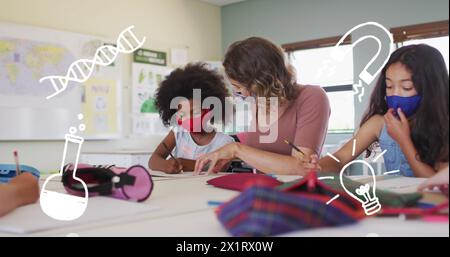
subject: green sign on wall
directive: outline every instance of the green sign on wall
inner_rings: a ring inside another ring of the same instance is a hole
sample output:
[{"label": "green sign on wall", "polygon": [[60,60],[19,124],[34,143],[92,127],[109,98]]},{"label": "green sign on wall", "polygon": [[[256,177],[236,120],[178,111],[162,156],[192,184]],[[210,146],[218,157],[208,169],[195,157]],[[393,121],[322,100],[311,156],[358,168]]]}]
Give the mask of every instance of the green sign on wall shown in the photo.
[{"label": "green sign on wall", "polygon": [[164,52],[150,50],[141,48],[134,52],[133,58],[134,62],[149,64],[157,65],[166,66],[167,62],[167,54]]}]

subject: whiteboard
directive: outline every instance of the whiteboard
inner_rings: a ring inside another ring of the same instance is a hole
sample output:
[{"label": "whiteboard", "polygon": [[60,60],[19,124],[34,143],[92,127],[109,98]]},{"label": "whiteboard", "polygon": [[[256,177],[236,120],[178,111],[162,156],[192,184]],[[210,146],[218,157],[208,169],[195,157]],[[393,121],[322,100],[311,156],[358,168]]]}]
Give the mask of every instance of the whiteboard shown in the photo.
[{"label": "whiteboard", "polygon": [[[110,40],[100,37],[16,24],[0,22],[0,119],[3,124],[0,128],[0,140],[62,140],[71,127],[78,129],[77,134],[87,139],[107,139],[121,137],[121,122],[120,118],[121,108],[121,71],[122,55],[118,56],[113,65],[105,67],[97,66],[88,81],[81,83],[70,82],[66,90],[62,93],[50,99],[45,98],[54,92],[54,88],[49,81],[38,82],[42,77],[52,75],[65,76],[70,65],[75,61],[82,58],[92,59],[97,48],[105,44],[114,44],[115,39]],[[80,131],[81,124],[85,124],[85,131]],[[83,114],[83,120],[77,118],[79,113]]]}]

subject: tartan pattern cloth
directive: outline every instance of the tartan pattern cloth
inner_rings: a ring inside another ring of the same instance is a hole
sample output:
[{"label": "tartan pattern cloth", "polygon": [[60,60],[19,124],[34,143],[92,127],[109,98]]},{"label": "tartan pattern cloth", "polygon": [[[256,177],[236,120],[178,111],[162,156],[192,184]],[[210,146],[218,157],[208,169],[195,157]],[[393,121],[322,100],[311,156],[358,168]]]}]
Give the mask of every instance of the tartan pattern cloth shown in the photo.
[{"label": "tartan pattern cloth", "polygon": [[[244,191],[238,196],[220,206],[217,210],[218,218],[222,224],[229,232],[232,236],[270,236],[297,230],[329,226],[340,226],[354,223],[365,216],[357,201],[340,192],[340,197],[329,204],[330,196],[334,196],[338,192],[317,180],[313,171],[311,175],[288,188],[285,188],[285,191],[275,188],[257,184]],[[309,188],[307,182],[314,179],[314,188]]]},{"label": "tartan pattern cloth", "polygon": [[[385,190],[381,190],[376,188],[375,191],[380,203],[382,206],[397,207],[405,207],[412,206],[416,205],[418,201],[422,198],[422,194],[418,193],[396,193],[389,191]],[[340,191],[344,191],[340,183],[339,176],[334,173],[320,173],[320,176],[331,176],[335,179],[330,179],[322,180],[322,182],[335,189]],[[346,177],[343,177],[344,182],[349,191],[354,191],[362,185],[364,184],[350,179]],[[285,183],[276,188],[282,190],[298,183],[301,179]]]}]

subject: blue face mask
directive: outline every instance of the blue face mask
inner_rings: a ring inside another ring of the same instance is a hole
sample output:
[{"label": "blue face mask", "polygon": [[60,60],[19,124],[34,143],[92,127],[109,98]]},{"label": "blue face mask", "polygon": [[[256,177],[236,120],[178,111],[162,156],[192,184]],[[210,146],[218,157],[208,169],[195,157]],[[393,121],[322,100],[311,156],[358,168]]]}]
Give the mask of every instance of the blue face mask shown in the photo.
[{"label": "blue face mask", "polygon": [[386,96],[386,100],[388,108],[390,108],[394,109],[395,113],[397,113],[397,108],[400,108],[404,114],[408,117],[409,117],[415,113],[419,107],[422,99],[421,95],[417,95],[409,97],[404,97],[398,96],[392,95],[394,96]]}]

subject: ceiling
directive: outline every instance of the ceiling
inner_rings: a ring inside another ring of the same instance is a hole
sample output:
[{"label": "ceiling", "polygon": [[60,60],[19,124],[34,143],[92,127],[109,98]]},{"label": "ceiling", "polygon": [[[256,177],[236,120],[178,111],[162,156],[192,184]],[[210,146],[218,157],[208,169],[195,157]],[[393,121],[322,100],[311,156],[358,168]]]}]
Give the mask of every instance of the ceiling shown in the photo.
[{"label": "ceiling", "polygon": [[215,5],[219,6],[223,6],[239,2],[242,2],[246,0],[201,0],[201,1],[209,3]]}]

